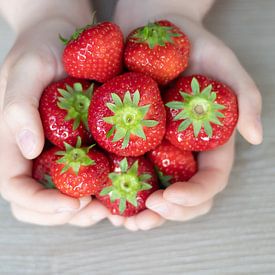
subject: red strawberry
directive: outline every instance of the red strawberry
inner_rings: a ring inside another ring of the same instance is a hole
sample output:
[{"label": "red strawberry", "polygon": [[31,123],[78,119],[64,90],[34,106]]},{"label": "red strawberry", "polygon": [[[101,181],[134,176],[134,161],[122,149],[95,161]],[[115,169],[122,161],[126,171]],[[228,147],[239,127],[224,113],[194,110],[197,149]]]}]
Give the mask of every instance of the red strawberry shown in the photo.
[{"label": "red strawberry", "polygon": [[136,214],[146,208],[145,205],[146,200],[151,193],[158,189],[157,185],[157,181],[152,164],[143,157],[134,158],[132,157],[125,158],[113,155],[110,155],[111,163],[111,172],[109,175],[109,181],[107,185],[96,197],[110,210],[112,214],[128,217]]},{"label": "red strawberry", "polygon": [[63,193],[72,197],[78,198],[80,197],[93,195],[103,188],[107,182],[109,170],[109,161],[103,154],[94,149],[92,149],[93,145],[88,147],[81,147],[81,142],[79,138],[75,147],[73,147],[66,143],[65,142],[66,151],[62,152],[60,151],[56,154],[63,156],[53,163],[51,167],[51,172],[53,181],[57,188]]},{"label": "red strawberry", "polygon": [[238,105],[236,95],[229,87],[222,83],[200,75],[185,77],[181,77],[173,88],[170,89],[164,96],[164,101],[167,107],[167,127],[166,138],[174,145],[183,150],[198,151],[202,151],[212,149],[227,142],[234,130],[238,119]]},{"label": "red strawberry", "polygon": [[51,189],[55,188],[55,185],[53,184],[50,170],[52,164],[58,157],[55,153],[60,149],[56,147],[51,147],[53,148],[44,151],[33,161],[32,176],[35,179],[46,187],[46,188]]},{"label": "red strawberry", "polygon": [[159,90],[156,82],[148,76],[138,73],[129,72],[114,78],[100,87],[94,94],[89,110],[88,119],[89,127],[95,140],[107,151],[123,156],[139,156],[156,147],[161,141],[165,133],[165,109],[161,99]]},{"label": "red strawberry", "polygon": [[184,151],[174,146],[166,140],[162,140],[164,141],[156,148],[148,153],[149,158],[155,166],[159,177],[160,181],[164,187],[166,187],[175,182],[182,181],[187,181],[196,173],[197,169],[197,164],[191,151]]},{"label": "red strawberry", "polygon": [[191,45],[187,36],[176,26],[170,22],[165,20],[158,21],[139,28],[135,30],[129,35],[125,46],[124,59],[125,64],[130,71],[141,72],[147,74],[157,81],[159,84],[164,85],[176,78],[179,74],[185,70],[188,64],[189,54]]},{"label": "red strawberry", "polygon": [[65,71],[70,75],[74,77],[96,80],[100,82],[105,82],[120,73],[122,69],[123,41],[123,35],[119,27],[115,24],[111,22],[104,22],[94,25],[88,25],[83,28],[77,29],[68,40],[61,37],[62,40],[66,46],[63,55],[63,62]]},{"label": "red strawberry", "polygon": [[64,148],[64,142],[72,145],[76,145],[77,137],[81,137],[83,144],[86,144],[91,141],[91,136],[88,130],[87,121],[87,114],[90,103],[91,95],[93,91],[93,84],[91,85],[88,81],[76,79],[69,77],[51,84],[45,89],[40,100],[39,110],[44,130],[44,133],[47,139],[60,148]]}]

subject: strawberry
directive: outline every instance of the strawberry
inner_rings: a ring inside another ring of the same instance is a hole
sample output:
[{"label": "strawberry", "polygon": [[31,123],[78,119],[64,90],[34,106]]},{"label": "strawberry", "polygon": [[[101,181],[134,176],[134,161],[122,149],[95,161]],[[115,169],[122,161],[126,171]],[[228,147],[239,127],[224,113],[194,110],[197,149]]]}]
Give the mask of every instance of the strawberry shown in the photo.
[{"label": "strawberry", "polygon": [[154,23],[149,23],[148,25],[138,28],[129,34],[126,42],[124,56],[124,62],[126,66],[130,71],[141,72],[149,75],[161,85],[165,85],[177,77],[182,72],[187,68],[190,50],[190,43],[188,38],[179,28],[169,21],[162,20]]},{"label": "strawberry", "polygon": [[81,138],[83,143],[86,144],[91,141],[91,136],[88,130],[87,121],[88,108],[90,104],[91,95],[93,91],[93,84],[91,85],[87,80],[79,80],[69,77],[51,84],[45,89],[40,100],[39,109],[40,114],[44,130],[44,133],[47,139],[60,148],[64,148],[64,142],[72,145],[76,144],[77,138],[79,135]]},{"label": "strawberry", "polygon": [[213,149],[227,142],[234,130],[238,119],[238,105],[236,96],[232,90],[224,84],[201,75],[193,75],[195,76],[181,77],[176,83],[164,96],[164,101],[167,107],[167,127],[166,138],[174,145],[183,150],[196,151],[203,151]]},{"label": "strawberry", "polygon": [[165,122],[166,118],[164,105],[161,99],[159,90],[156,82],[148,76],[139,73],[129,72],[114,78],[100,87],[94,94],[89,110],[88,119],[88,124],[94,138],[102,148],[110,152],[123,156],[139,156],[156,147],[161,141],[165,133]]},{"label": "strawberry", "polygon": [[111,165],[111,172],[109,175],[109,180],[107,186],[102,189],[100,193],[97,194],[97,198],[115,215],[119,215],[127,217],[132,216],[145,209],[145,204],[146,200],[151,193],[158,189],[156,176],[152,164],[143,157],[132,157],[124,158],[120,156],[110,155]]},{"label": "strawberry", "polygon": [[57,152],[57,155],[61,156],[52,164],[51,169],[52,178],[55,185],[61,192],[69,196],[76,198],[93,195],[99,191],[107,182],[109,170],[109,161],[102,153],[92,148],[94,145],[87,147],[81,147],[81,141],[79,137],[75,148],[65,142],[65,147],[66,151],[61,151]]},{"label": "strawberry", "polygon": [[49,149],[42,152],[37,158],[33,160],[32,177],[35,179],[47,188],[50,189],[56,188],[55,187],[54,183],[53,185],[50,169],[52,164],[58,157],[55,153],[60,149],[56,147],[53,147]]},{"label": "strawberry", "polygon": [[182,181],[187,181],[196,173],[197,169],[197,164],[194,157],[192,152],[188,151],[184,151],[174,146],[167,140],[163,140],[161,144],[156,148],[148,153],[149,158],[155,166],[160,181],[163,186],[166,187],[175,182]]},{"label": "strawberry", "polygon": [[66,72],[73,77],[82,78],[95,80],[101,82],[105,82],[120,73],[122,69],[123,49],[124,48],[123,35],[119,27],[115,24],[111,22],[104,22],[94,25],[88,25],[75,31],[69,39],[65,39],[61,37],[61,39],[66,46],[63,53],[63,64]]}]

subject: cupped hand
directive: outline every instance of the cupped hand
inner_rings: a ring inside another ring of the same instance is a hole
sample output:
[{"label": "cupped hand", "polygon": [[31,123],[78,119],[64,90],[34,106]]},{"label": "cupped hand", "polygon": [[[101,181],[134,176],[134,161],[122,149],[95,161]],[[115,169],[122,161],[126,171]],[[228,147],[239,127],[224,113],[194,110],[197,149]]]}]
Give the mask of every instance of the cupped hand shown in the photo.
[{"label": "cupped hand", "polygon": [[62,77],[64,73],[61,62],[62,45],[58,39],[58,31],[62,31],[62,35],[69,36],[75,27],[67,21],[60,19],[41,22],[25,30],[19,34],[13,47],[6,58],[1,70],[0,81],[0,140],[0,190],[2,197],[10,203],[13,214],[18,220],[43,225],[55,225],[67,223],[82,226],[90,225],[106,217],[108,212],[100,203],[95,200],[91,202],[91,198],[87,197],[80,199],[71,198],[62,194],[58,190],[46,189],[32,178],[32,159],[38,156],[44,147],[44,134],[38,110],[39,100],[43,89],[51,82]]},{"label": "cupped hand", "polygon": [[[144,19],[142,14],[136,21],[141,25],[131,25],[131,21],[127,21],[121,10],[122,5],[118,5],[115,15],[115,21],[122,26],[126,34],[132,29],[155,19],[167,19],[179,26],[189,36],[192,45],[189,68],[183,75],[198,74],[203,74],[223,82],[230,86],[237,93],[239,108],[239,118],[237,128],[239,132],[246,140],[252,144],[259,144],[262,140],[262,128],[260,120],[261,110],[261,98],[260,93],[253,80],[241,65],[232,50],[216,37],[205,29],[201,23],[189,19],[182,16],[169,14],[156,17]],[[111,216],[113,223],[123,224],[127,228],[134,231],[140,229],[147,230],[161,225],[165,220],[184,221],[189,220],[206,213],[212,208],[214,196],[225,188],[228,182],[234,159],[234,134],[226,144],[214,150],[200,153],[198,157],[198,172],[187,182],[179,182],[172,185],[165,190],[158,190],[149,197],[146,204],[148,209],[132,218],[120,219]]]}]

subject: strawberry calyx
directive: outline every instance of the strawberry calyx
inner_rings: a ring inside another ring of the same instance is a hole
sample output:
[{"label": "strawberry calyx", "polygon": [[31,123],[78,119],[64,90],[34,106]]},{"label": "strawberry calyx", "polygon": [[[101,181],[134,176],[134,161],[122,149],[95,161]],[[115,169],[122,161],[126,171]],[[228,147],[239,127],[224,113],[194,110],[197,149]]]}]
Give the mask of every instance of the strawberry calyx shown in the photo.
[{"label": "strawberry calyx", "polygon": [[164,175],[162,171],[161,172],[157,166],[154,166],[155,171],[161,184],[164,188],[166,188],[171,185],[170,179],[171,181],[172,177],[173,176],[168,175]]},{"label": "strawberry calyx", "polygon": [[119,210],[121,215],[125,211],[126,207],[126,201],[136,207],[138,206],[137,195],[138,192],[144,190],[148,190],[152,188],[151,184],[146,182],[152,177],[150,174],[145,173],[138,175],[138,160],[135,161],[129,169],[127,158],[125,158],[120,161],[119,165],[119,169],[116,169],[115,172],[109,173],[109,178],[111,181],[112,185],[106,187],[100,192],[100,196],[109,195],[111,203],[116,201],[114,200],[119,200]]},{"label": "strawberry calyx", "polygon": [[183,36],[179,33],[173,32],[173,27],[163,26],[162,26],[157,23],[148,23],[147,25],[143,27],[138,29],[136,33],[132,35],[131,40],[132,41],[138,43],[147,43],[150,49],[154,49],[153,48],[158,45],[161,46],[165,46],[166,43],[174,43],[173,38],[174,37],[176,37]]},{"label": "strawberry calyx", "polygon": [[191,83],[192,92],[191,94],[180,91],[183,101],[172,101],[167,103],[166,106],[172,109],[181,110],[173,119],[175,121],[183,120],[180,124],[178,128],[178,132],[181,132],[185,130],[191,125],[193,126],[194,136],[197,137],[203,127],[206,134],[210,139],[213,134],[212,124],[223,125],[218,118],[224,118],[224,114],[219,111],[225,109],[225,106],[217,103],[215,103],[217,93],[212,90],[212,84],[209,85],[200,92],[200,86],[198,81],[194,76]]},{"label": "strawberry calyx", "polygon": [[42,178],[39,182],[47,189],[56,189],[55,185],[52,180],[52,177],[50,175],[46,174],[44,174],[43,180]]},{"label": "strawberry calyx", "polygon": [[73,130],[76,130],[79,126],[81,121],[88,130],[88,125],[87,121],[88,115],[88,110],[90,105],[92,94],[93,94],[94,84],[92,83],[90,87],[85,91],[83,91],[82,83],[74,83],[72,87],[66,84],[66,89],[57,89],[61,96],[57,98],[59,99],[57,103],[58,107],[67,111],[67,114],[65,118],[66,121],[70,120],[74,120],[73,125]]},{"label": "strawberry calyx", "polygon": [[76,29],[70,37],[71,38],[67,39],[63,37],[59,34],[59,38],[62,43],[66,46],[69,42],[76,40],[80,35],[83,32],[87,29],[96,24],[96,20],[95,16],[96,12],[94,11],[92,14],[92,23],[90,24],[85,25],[84,27],[78,28]]},{"label": "strawberry calyx", "polygon": [[107,134],[107,139],[113,135],[112,142],[116,142],[123,139],[122,148],[126,148],[129,144],[131,134],[139,137],[146,140],[146,136],[144,132],[143,127],[152,127],[156,126],[160,122],[153,120],[146,120],[144,119],[150,107],[150,104],[142,106],[139,106],[140,98],[140,94],[138,90],[136,90],[132,99],[129,91],[126,92],[122,101],[120,97],[116,93],[112,93],[111,96],[114,102],[115,103],[106,103],[107,108],[115,114],[112,116],[102,118],[107,123],[113,125],[109,132]]},{"label": "strawberry calyx", "polygon": [[60,164],[64,164],[64,166],[61,172],[61,174],[65,173],[67,171],[71,168],[77,176],[79,171],[82,166],[86,166],[95,165],[95,161],[88,156],[88,153],[91,148],[95,146],[95,144],[92,145],[88,147],[81,147],[81,139],[79,136],[75,147],[72,146],[65,142],[64,141],[65,151],[59,151],[55,154],[63,157],[59,158],[56,162]]}]

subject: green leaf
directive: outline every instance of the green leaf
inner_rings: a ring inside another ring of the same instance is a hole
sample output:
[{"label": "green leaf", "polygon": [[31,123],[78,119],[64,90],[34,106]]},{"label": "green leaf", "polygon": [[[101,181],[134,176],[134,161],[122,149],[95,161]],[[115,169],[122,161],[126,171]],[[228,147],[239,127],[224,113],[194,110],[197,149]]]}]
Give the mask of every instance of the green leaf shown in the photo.
[{"label": "green leaf", "polygon": [[154,120],[142,120],[141,123],[143,126],[150,127],[154,127],[159,124],[159,122]]},{"label": "green leaf", "polygon": [[152,186],[150,184],[146,183],[142,183],[142,188],[139,190],[148,190],[152,188]]},{"label": "green leaf", "polygon": [[204,130],[208,137],[211,138],[213,133],[213,131],[212,127],[208,121],[204,121],[204,125],[203,123],[204,127]]},{"label": "green leaf", "polygon": [[86,94],[89,98],[90,100],[93,94],[94,88],[94,84],[93,82],[87,90],[86,89]]},{"label": "green leaf", "polygon": [[134,129],[132,130],[132,134],[133,134],[145,140],[146,140],[146,136],[143,130],[143,127],[140,125],[139,125]]},{"label": "green leaf", "polygon": [[192,122],[188,119],[187,119],[182,122],[181,123],[178,128],[178,132],[181,132],[187,129],[191,123]]},{"label": "green leaf", "polygon": [[64,156],[66,152],[64,151],[57,151],[55,154],[55,155]]},{"label": "green leaf", "polygon": [[57,89],[60,94],[61,94],[63,98],[67,98],[71,97],[71,94],[67,91],[63,89],[57,88],[59,89]]},{"label": "green leaf", "polygon": [[172,101],[165,104],[165,105],[170,108],[173,109],[177,110],[178,109],[183,109],[184,105],[183,106],[183,102],[177,101]]},{"label": "green leaf", "polygon": [[116,128],[116,129],[112,142],[116,142],[125,137],[127,132],[124,128]]},{"label": "green leaf", "polygon": [[80,148],[81,146],[82,140],[81,142],[81,137],[79,136],[77,137],[76,148]]},{"label": "green leaf", "polygon": [[133,205],[133,206],[137,207],[138,205],[137,199],[135,195],[131,196],[129,196],[127,197],[127,201]]},{"label": "green leaf", "polygon": [[201,95],[208,98],[208,96],[209,98],[211,94],[212,96],[211,90],[212,92],[212,85],[211,84],[209,85],[205,88],[203,90],[201,93]]},{"label": "green leaf", "polygon": [[113,135],[114,132],[116,127],[114,126],[107,132],[106,137],[109,138]]},{"label": "green leaf", "polygon": [[100,196],[104,196],[108,194],[113,190],[113,186],[108,186],[104,188],[103,188],[100,193]]},{"label": "green leaf", "polygon": [[78,82],[76,83],[74,83],[73,87],[76,92],[82,92],[83,90],[82,84]]},{"label": "green leaf", "polygon": [[209,100],[211,100],[213,103],[216,99],[216,92],[212,92],[210,95]]},{"label": "green leaf", "polygon": [[137,175],[138,173],[138,160],[136,160],[132,165],[128,171],[128,174]]},{"label": "green leaf", "polygon": [[117,106],[115,104],[107,102],[106,104],[107,108],[113,112],[114,114],[117,110]]},{"label": "green leaf", "polygon": [[80,123],[80,118],[76,118],[73,123],[73,131],[74,131],[79,127]]},{"label": "green leaf", "polygon": [[191,87],[194,95],[198,95],[200,92],[200,86],[198,80],[194,77],[193,76],[191,83]]},{"label": "green leaf", "polygon": [[128,170],[128,162],[126,157],[122,159],[119,164],[120,168],[122,173],[126,173]]},{"label": "green leaf", "polygon": [[116,105],[118,106],[116,107],[121,107],[123,104],[120,97],[116,94],[114,93],[112,93],[111,96],[115,104]]},{"label": "green leaf", "polygon": [[71,166],[75,174],[78,175],[78,174],[81,164],[78,162],[74,163],[72,163]]},{"label": "green leaf", "polygon": [[111,117],[104,117],[103,120],[104,121],[107,123],[112,124],[114,124],[114,116],[109,116]]},{"label": "green leaf", "polygon": [[146,113],[147,113],[150,107],[150,104],[142,106],[141,106],[138,108],[140,112],[141,112],[143,117],[145,117]]},{"label": "green leaf", "polygon": [[182,96],[185,101],[189,101],[192,97],[192,95],[185,92],[180,91],[181,96]]},{"label": "green leaf", "polygon": [[149,174],[142,174],[139,176],[139,180],[143,182],[144,182],[152,178],[153,177]]},{"label": "green leaf", "polygon": [[71,95],[75,93],[73,92],[75,92],[73,88],[67,84],[65,85],[66,87],[66,89]]},{"label": "green leaf", "polygon": [[120,196],[115,189],[114,189],[110,195],[110,199],[112,203],[113,202],[118,199],[120,199]]},{"label": "green leaf", "polygon": [[114,172],[113,173],[109,173],[108,178],[109,176],[109,179],[113,182],[117,180],[120,176],[120,175]]},{"label": "green leaf", "polygon": [[140,95],[139,90],[136,90],[133,96],[133,104],[136,106],[138,106],[140,99]]},{"label": "green leaf", "polygon": [[193,122],[194,136],[197,137],[201,129],[202,125],[202,121],[198,120]]},{"label": "green leaf", "polygon": [[226,108],[224,105],[219,104],[215,103],[213,107],[215,111],[216,110],[222,110]]},{"label": "green leaf", "polygon": [[130,137],[131,132],[129,131],[127,131],[122,144],[122,149],[124,149],[129,145]]},{"label": "green leaf", "polygon": [[121,198],[119,204],[119,210],[120,214],[123,214],[124,210],[125,212],[126,206],[126,199],[125,198]]},{"label": "green leaf", "polygon": [[131,96],[129,91],[127,91],[124,96],[123,103],[125,105],[131,105],[132,103]]},{"label": "green leaf", "polygon": [[62,174],[69,170],[70,169],[70,165],[66,164],[61,171],[61,175]]},{"label": "green leaf", "polygon": [[175,116],[173,120],[175,121],[180,120],[186,119],[190,116],[184,111],[186,110],[184,110],[182,111]]}]

